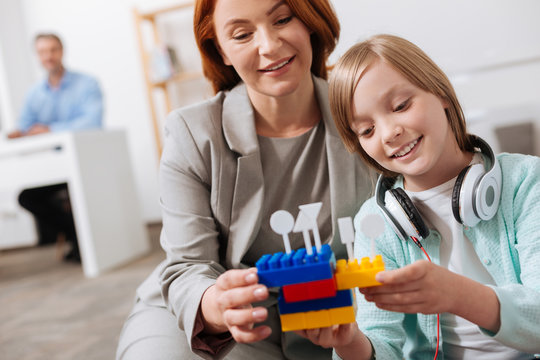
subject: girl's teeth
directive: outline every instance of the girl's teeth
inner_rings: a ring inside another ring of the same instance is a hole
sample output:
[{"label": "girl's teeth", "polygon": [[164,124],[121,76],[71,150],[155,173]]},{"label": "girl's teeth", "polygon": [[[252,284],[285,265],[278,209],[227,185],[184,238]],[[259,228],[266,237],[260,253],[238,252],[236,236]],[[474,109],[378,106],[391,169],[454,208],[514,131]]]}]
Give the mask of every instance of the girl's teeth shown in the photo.
[{"label": "girl's teeth", "polygon": [[400,152],[395,154],[394,156],[397,157],[401,157],[405,155],[411,151],[414,147],[417,144],[418,140],[415,140],[415,141],[411,143]]}]

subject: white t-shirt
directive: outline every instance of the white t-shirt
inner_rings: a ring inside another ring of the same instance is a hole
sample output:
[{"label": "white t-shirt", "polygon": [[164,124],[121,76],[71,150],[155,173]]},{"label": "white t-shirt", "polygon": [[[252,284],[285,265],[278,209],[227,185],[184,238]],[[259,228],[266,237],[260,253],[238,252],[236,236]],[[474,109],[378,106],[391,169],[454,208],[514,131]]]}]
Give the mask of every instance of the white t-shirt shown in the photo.
[{"label": "white t-shirt", "polygon": [[[440,265],[452,271],[484,284],[489,285],[495,285],[495,281],[483,265],[472,245],[463,232],[463,226],[453,218],[451,198],[456,178],[426,191],[416,192],[405,191],[420,213],[427,226],[431,229],[435,229],[441,234],[440,257]],[[478,326],[467,320],[453,314],[443,313],[440,316],[444,355],[445,359],[473,359],[477,360],[510,359],[529,359],[530,355],[525,354],[501,344],[497,341],[481,332]],[[479,154],[475,154],[470,164],[480,163],[483,159]]]}]

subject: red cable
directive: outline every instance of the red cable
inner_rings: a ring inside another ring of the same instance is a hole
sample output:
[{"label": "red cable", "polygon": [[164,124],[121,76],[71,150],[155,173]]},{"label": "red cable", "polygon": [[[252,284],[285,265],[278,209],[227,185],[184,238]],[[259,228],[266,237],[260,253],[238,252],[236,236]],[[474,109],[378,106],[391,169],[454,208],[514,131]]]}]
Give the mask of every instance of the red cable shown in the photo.
[{"label": "red cable", "polygon": [[[439,342],[440,322],[440,314],[437,313],[437,340],[436,349],[435,353],[434,360],[438,359],[437,358],[439,347]],[[430,262],[432,262],[431,259],[426,251],[423,247],[419,240],[416,238],[411,236],[411,237],[413,241],[423,252],[429,261]]]}]

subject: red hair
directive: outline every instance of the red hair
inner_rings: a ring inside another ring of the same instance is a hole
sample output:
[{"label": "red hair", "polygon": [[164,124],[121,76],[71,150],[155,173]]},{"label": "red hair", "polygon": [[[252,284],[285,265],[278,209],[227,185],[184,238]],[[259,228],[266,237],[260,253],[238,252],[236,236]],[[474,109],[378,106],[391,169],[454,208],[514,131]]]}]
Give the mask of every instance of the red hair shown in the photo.
[{"label": "red hair", "polygon": [[[313,56],[311,70],[314,75],[327,79],[327,69],[326,64],[328,57],[334,49],[339,37],[340,27],[338,19],[331,5],[328,0],[284,0],[296,17],[301,20],[311,32],[311,41]],[[194,34],[201,56],[204,76],[212,83],[214,91],[229,90],[242,80],[233,67],[225,65],[216,45],[217,41],[213,20],[213,16],[216,0],[196,0],[194,14]]]}]

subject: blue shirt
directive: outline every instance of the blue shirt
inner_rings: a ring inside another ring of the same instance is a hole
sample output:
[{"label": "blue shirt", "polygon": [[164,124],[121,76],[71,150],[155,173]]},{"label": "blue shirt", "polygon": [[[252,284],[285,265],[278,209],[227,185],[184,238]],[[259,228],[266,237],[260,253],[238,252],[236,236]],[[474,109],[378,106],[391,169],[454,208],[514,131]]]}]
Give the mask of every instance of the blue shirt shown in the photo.
[{"label": "blue shirt", "polygon": [[[490,221],[482,221],[474,227],[464,227],[464,233],[470,241],[486,269],[495,280],[496,286],[492,286],[499,300],[501,325],[499,331],[494,334],[481,329],[485,333],[505,345],[527,353],[534,353],[540,351],[540,161],[538,157],[515,154],[501,154],[497,157],[501,166],[503,181],[500,206],[496,214]],[[407,314],[382,310],[367,302],[361,294],[357,292],[357,322],[360,328],[370,339],[376,351],[378,359],[419,359],[432,360],[436,346],[437,330],[435,315]],[[388,225],[382,235],[376,239],[376,251],[383,256],[386,270],[399,268],[424,258],[422,251],[411,241],[401,241]],[[439,263],[440,234],[435,230],[431,230],[423,245],[434,263]],[[355,242],[355,257],[370,256],[370,240],[358,230]],[[368,214],[381,214],[373,197],[372,198],[365,203],[355,218],[355,228],[360,229],[360,221]]]},{"label": "blue shirt", "polygon": [[66,70],[57,88],[52,88],[46,79],[34,86],[28,93],[19,122],[19,129],[24,132],[28,131],[33,125],[40,124],[48,126],[51,132],[100,128],[102,124],[103,105],[102,100],[102,93],[98,83],[94,78],[84,74],[72,72]]}]

